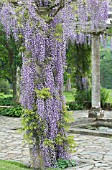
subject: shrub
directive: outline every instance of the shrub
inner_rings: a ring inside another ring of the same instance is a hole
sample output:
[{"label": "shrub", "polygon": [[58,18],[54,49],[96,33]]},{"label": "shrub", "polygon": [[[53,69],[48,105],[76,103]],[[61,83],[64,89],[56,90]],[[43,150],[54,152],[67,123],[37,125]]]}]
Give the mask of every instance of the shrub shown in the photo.
[{"label": "shrub", "polygon": [[[80,110],[86,108],[86,109],[90,109],[91,107],[91,88],[83,91],[77,91],[75,94],[75,100],[74,102],[70,102],[69,104],[69,108],[72,110]],[[101,106],[104,107],[109,96],[109,92],[104,88],[101,88]]]},{"label": "shrub", "polygon": [[69,105],[69,109],[67,107],[68,111],[70,109],[71,110],[83,110],[84,106],[83,108],[83,105],[79,104],[74,101],[72,102],[70,102]]},{"label": "shrub", "polygon": [[3,79],[0,79],[0,92],[2,92],[6,94],[9,94],[10,92],[10,85],[8,81]]},{"label": "shrub", "polygon": [[14,106],[9,108],[0,108],[0,115],[4,116],[15,117],[20,117],[22,114],[22,107],[19,105]]},{"label": "shrub", "polygon": [[12,95],[5,95],[2,93],[0,93],[0,106],[9,106],[13,105],[13,99]]},{"label": "shrub", "polygon": [[89,89],[82,91],[77,91],[75,95],[75,100],[77,104],[84,106],[85,102],[91,102],[91,90],[89,87]]},{"label": "shrub", "polygon": [[13,105],[12,97],[10,97],[6,98],[0,99],[0,105],[3,106],[9,106]]},{"label": "shrub", "polygon": [[62,159],[58,159],[57,163],[54,165],[58,168],[64,169],[68,167],[72,167],[76,166],[76,161],[74,160],[70,160]]},{"label": "shrub", "polygon": [[106,102],[109,97],[109,91],[106,90],[108,89],[102,88],[101,89],[101,104],[104,108],[104,106]]}]

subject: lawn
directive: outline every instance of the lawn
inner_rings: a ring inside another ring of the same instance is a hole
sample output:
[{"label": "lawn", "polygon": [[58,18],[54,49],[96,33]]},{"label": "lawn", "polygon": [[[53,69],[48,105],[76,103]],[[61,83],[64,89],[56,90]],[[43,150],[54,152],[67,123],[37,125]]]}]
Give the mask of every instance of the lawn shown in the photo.
[{"label": "lawn", "polygon": [[[66,92],[65,90],[64,95],[66,99],[67,104],[69,102],[71,102],[75,100],[75,99],[74,95],[75,97],[75,90],[74,90],[70,92]],[[111,103],[112,103],[112,89],[106,89],[106,90],[109,94],[109,96],[107,100],[105,101]]]},{"label": "lawn", "polygon": [[[34,170],[30,168],[28,168],[22,164],[17,162],[10,161],[0,160],[0,170]],[[46,169],[49,170],[59,170],[61,169],[48,168],[50,169]]]},{"label": "lawn", "polygon": [[0,170],[32,170],[26,167],[20,163],[10,161],[0,160]]}]

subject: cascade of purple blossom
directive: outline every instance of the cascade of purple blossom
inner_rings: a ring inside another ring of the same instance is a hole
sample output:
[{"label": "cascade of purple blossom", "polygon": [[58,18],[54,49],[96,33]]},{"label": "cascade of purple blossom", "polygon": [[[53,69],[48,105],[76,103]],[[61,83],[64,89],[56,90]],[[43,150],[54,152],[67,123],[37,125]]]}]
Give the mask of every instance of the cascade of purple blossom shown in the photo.
[{"label": "cascade of purple blossom", "polygon": [[[58,127],[59,123],[63,118],[62,111],[63,113],[63,98],[62,94],[63,88],[63,78],[64,68],[66,61],[66,41],[70,38],[78,43],[83,43],[88,36],[88,43],[90,43],[90,36],[86,35],[83,33],[80,34],[75,31],[77,19],[76,15],[78,16],[78,20],[84,24],[88,19],[88,15],[92,23],[91,27],[93,28],[99,26],[99,22],[104,23],[107,18],[107,7],[106,0],[100,2],[99,4],[98,0],[87,0],[87,4],[82,4],[85,1],[79,0],[79,9],[75,11],[67,2],[65,5],[65,7],[58,16],[56,16],[50,24],[46,23],[44,19],[37,15],[37,13],[33,4],[34,0],[28,0],[27,4],[28,16],[28,20],[25,20],[25,9],[23,9],[21,13],[23,22],[21,27],[17,22],[17,18],[14,17],[15,13],[14,8],[9,4],[3,6],[0,19],[8,36],[10,36],[10,32],[12,31],[16,40],[18,40],[18,31],[22,31],[21,32],[24,38],[24,45],[26,50],[24,53],[22,60],[22,64],[21,93],[21,103],[25,108],[30,110],[34,110],[34,105],[36,105],[36,114],[38,114],[45,123],[45,130],[44,128],[45,135],[40,142],[41,154],[43,155],[46,167],[54,166],[55,161],[59,158],[66,158],[67,154],[64,147],[64,144],[52,147],[45,147],[43,143],[45,138],[55,141],[57,134],[65,135],[64,129]],[[44,88],[49,88],[52,97],[47,99],[43,99],[39,96],[36,96],[35,89],[41,90]],[[62,23],[63,32],[59,37],[55,37],[55,31],[56,25],[60,24]],[[48,5],[48,1],[46,0],[45,1],[39,0],[36,5],[40,7],[44,6],[44,7]],[[33,149],[35,154],[36,146]],[[58,0],[55,2],[58,3]]]},{"label": "cascade of purple blossom", "polygon": [[33,61],[33,59],[25,57],[24,55],[23,57],[22,66],[22,70],[21,75],[22,73],[21,82],[21,103],[26,109],[33,110],[33,106],[35,102],[34,98],[35,94],[35,90],[34,92],[35,87],[34,83],[35,67]]},{"label": "cascade of purple blossom", "polygon": [[[45,87],[45,88],[49,88],[52,95],[52,98],[45,100],[45,101],[37,96],[36,105],[37,103],[37,112],[41,117],[43,119],[46,121],[46,126],[45,130],[46,138],[50,139],[51,140],[55,140],[56,136],[56,135],[61,132],[58,130],[58,123],[61,119],[62,105],[63,105],[62,94],[59,92],[62,91],[63,85],[63,74],[64,72],[63,67],[65,63],[65,59],[66,49],[65,42],[58,42],[53,34],[49,37],[46,37],[47,34],[40,34],[40,31],[36,30],[35,23],[35,18],[34,18],[33,27],[31,27],[29,22],[26,23],[24,29],[25,29],[24,34],[25,32],[24,38],[25,36],[25,46],[27,50],[27,52],[31,52],[32,56],[33,59],[34,57],[34,62],[38,63],[33,72],[35,72],[37,65],[39,68],[38,64],[41,65],[42,70],[41,74],[38,78],[37,76],[38,81],[38,85],[36,82],[32,87],[33,93],[35,87],[40,90]],[[45,164],[48,167],[53,166],[56,161],[57,158],[60,157],[66,158],[66,154],[63,145],[58,147],[57,151],[56,152],[56,148],[47,147],[47,149],[41,142],[42,155],[44,156]],[[28,66],[23,64],[23,79],[27,84],[27,77],[25,74],[25,70],[28,69],[32,69],[31,66],[29,68]],[[23,98],[26,98],[27,102],[26,101],[24,102],[29,103],[28,99],[24,95],[29,93],[26,92],[28,90],[26,85],[24,85],[25,89],[24,88],[23,95],[24,93]],[[58,21],[58,20],[54,19],[54,24],[53,22],[50,26],[51,32],[54,26],[55,27]],[[33,77],[36,78],[36,74],[34,74]],[[29,58],[28,58],[29,61],[31,59]],[[37,74],[39,74],[38,71],[37,71]],[[25,106],[25,103],[22,104]],[[60,130],[62,131],[61,134],[64,130]],[[27,59],[27,56],[26,57],[25,59]],[[32,13],[31,16],[33,16]],[[29,73],[28,76],[30,76]],[[33,13],[34,15],[34,10]]]},{"label": "cascade of purple blossom", "polygon": [[8,5],[3,5],[2,10],[0,12],[1,18],[0,16],[0,21],[4,27],[4,29],[6,33],[7,37],[10,37],[11,33],[11,30],[16,41],[18,40],[18,32],[17,23],[17,19],[15,15],[15,12],[13,8],[10,4],[6,4]]},{"label": "cascade of purple blossom", "polygon": [[87,0],[87,14],[89,18],[88,18],[91,22],[91,26],[93,29],[102,28],[102,27],[105,28],[106,26],[106,21],[108,17],[108,10],[109,12],[108,5],[108,1],[106,0]]}]

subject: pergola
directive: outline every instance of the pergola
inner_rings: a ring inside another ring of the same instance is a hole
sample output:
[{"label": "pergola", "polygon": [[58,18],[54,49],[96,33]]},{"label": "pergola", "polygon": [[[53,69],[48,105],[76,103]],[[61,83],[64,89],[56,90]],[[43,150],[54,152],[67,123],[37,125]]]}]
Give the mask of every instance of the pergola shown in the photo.
[{"label": "pergola", "polygon": [[[77,25],[76,29],[81,30],[79,31],[87,34],[91,34],[92,36],[92,45],[91,43],[92,51],[92,107],[90,111],[89,112],[88,117],[99,118],[104,116],[103,110],[101,109],[100,94],[100,35],[103,34],[108,34],[108,31],[111,27],[112,29],[112,0],[111,1],[109,4],[109,11],[108,18],[106,22],[106,27],[104,27],[102,23],[99,24],[99,28],[95,29],[91,29],[90,24],[91,26],[90,21],[85,23],[85,26],[83,26],[79,23],[77,23]],[[108,35],[111,36],[111,35],[112,34]]]},{"label": "pergola", "polygon": [[[84,25],[77,21],[76,23],[76,27],[74,29],[87,34],[91,34],[92,36],[92,70],[92,107],[90,111],[89,112],[89,117],[93,117],[98,118],[99,116],[103,116],[103,112],[101,108],[100,95],[100,35],[104,33],[107,34],[108,30],[108,29],[112,28],[112,0],[111,0],[109,4],[109,12],[107,22],[106,21],[106,26],[103,25],[103,23],[99,23],[99,27],[96,29],[92,29],[90,25],[91,25],[91,21],[88,21],[84,23]],[[54,17],[58,12],[60,9],[64,7],[64,0],[60,0],[60,4],[59,2],[58,4],[53,6],[51,10],[54,8],[55,8],[55,12],[53,14]],[[43,8],[38,8],[38,12],[42,15],[44,15],[50,13],[50,11],[45,7],[41,7]],[[72,2],[76,4],[77,2],[77,0],[71,0]],[[55,0],[52,1],[55,2]]]},{"label": "pergola", "polygon": [[[87,34],[91,34],[92,36],[92,108],[90,112],[89,113],[89,117],[98,117],[98,114],[102,113],[100,99],[100,35],[103,33],[107,33],[107,30],[110,28],[112,28],[112,0],[110,2],[109,10],[110,8],[109,15],[108,19],[106,23],[106,27],[104,27],[102,23],[99,24],[99,28],[95,29],[91,29],[90,24],[91,26],[91,21],[89,21],[85,22],[85,25],[81,25],[81,23],[77,22],[76,23],[76,28],[74,28],[74,29]],[[39,1],[35,0],[35,4],[37,9],[37,13],[41,16],[44,17],[46,14],[47,16],[52,13],[51,18],[55,16],[64,6],[64,0],[60,0],[59,3],[55,4],[55,0],[49,1],[49,3],[52,3],[50,9],[49,6],[50,5],[39,7],[38,2]],[[22,0],[7,0],[8,2],[12,2],[15,6],[21,5],[27,0],[20,1]],[[72,0],[69,2],[77,3],[77,0]]]}]

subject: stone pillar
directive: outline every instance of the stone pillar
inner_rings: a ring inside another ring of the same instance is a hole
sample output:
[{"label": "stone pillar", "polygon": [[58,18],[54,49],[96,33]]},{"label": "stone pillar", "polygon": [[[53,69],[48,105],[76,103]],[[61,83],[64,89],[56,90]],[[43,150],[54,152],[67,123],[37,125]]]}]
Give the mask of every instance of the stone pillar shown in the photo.
[{"label": "stone pillar", "polygon": [[99,106],[99,109],[101,105],[100,102],[100,39],[99,35],[93,35],[92,40],[92,106],[93,108],[97,107],[98,108]]},{"label": "stone pillar", "polygon": [[89,117],[91,117],[96,118],[100,116],[102,112],[101,108],[100,95],[100,34],[93,34],[92,39],[92,107],[90,111],[89,112]]}]

